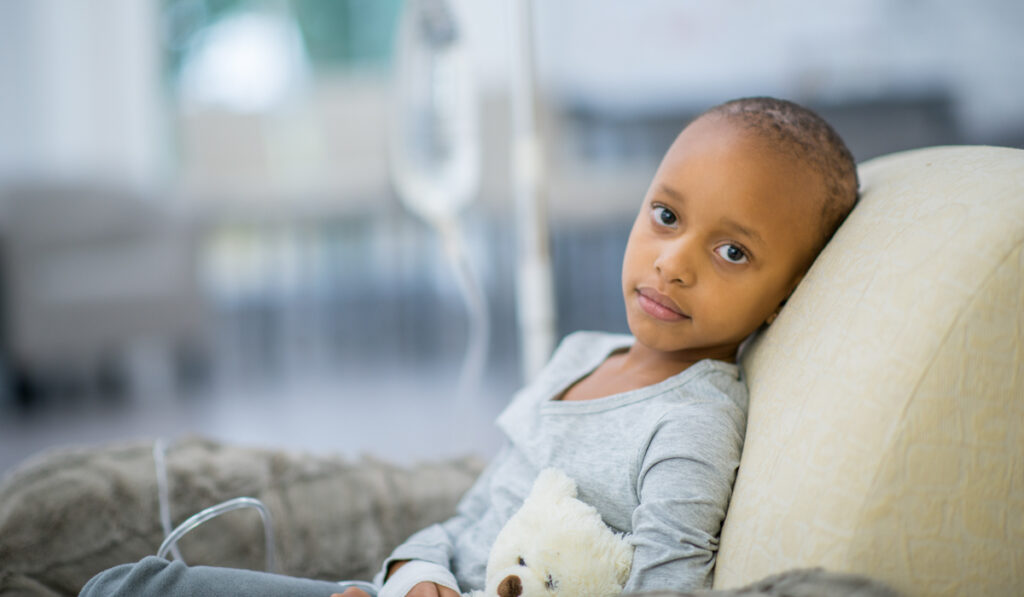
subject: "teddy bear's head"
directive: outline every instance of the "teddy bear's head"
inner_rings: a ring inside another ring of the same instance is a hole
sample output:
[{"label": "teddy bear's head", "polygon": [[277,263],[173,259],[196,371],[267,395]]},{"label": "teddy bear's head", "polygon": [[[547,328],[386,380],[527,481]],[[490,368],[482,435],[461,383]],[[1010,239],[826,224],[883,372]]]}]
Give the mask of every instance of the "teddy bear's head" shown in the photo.
[{"label": "teddy bear's head", "polygon": [[577,490],[574,482],[558,469],[545,469],[538,477],[529,495],[518,512],[511,517],[496,537],[487,565],[485,596],[490,597],[531,597],[548,596],[571,597],[598,597],[619,595],[629,575],[634,549],[624,538],[607,527],[596,510],[576,498]]}]

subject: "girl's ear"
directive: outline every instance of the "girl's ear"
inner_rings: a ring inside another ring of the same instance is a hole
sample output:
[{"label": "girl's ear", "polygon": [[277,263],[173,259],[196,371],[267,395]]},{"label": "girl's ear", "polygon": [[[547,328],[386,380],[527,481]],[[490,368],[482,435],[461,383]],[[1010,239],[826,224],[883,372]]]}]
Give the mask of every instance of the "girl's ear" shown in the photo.
[{"label": "girl's ear", "polygon": [[[790,286],[789,290],[787,294],[787,299],[792,293],[796,288],[802,280],[805,274],[800,274],[793,280]],[[784,299],[779,308],[786,303]]]},{"label": "girl's ear", "polygon": [[789,297],[799,284],[804,276],[801,274],[795,278],[791,284],[788,292],[786,298],[782,300],[776,309],[765,321],[765,325],[769,325],[774,322],[782,308],[784,307]]}]

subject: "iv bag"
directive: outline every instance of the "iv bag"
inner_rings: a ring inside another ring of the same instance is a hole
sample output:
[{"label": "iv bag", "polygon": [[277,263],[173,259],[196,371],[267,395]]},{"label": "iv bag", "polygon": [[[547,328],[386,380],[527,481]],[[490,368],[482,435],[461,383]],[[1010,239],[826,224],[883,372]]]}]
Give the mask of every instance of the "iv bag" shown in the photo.
[{"label": "iv bag", "polygon": [[452,219],[476,194],[479,181],[480,154],[476,95],[464,37],[448,0],[408,0],[401,19],[395,62],[391,150],[392,177],[399,197],[408,209],[433,223]]}]

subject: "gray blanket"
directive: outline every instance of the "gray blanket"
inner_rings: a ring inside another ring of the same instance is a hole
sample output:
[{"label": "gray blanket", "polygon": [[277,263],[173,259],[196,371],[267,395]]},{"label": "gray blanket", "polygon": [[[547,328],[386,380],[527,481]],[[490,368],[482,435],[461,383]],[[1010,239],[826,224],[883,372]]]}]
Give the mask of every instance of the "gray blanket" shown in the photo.
[{"label": "gray blanket", "polygon": [[[459,497],[466,491],[485,464],[477,459],[448,460],[405,468],[367,459],[355,462],[336,457],[232,446],[192,437],[170,446],[166,451],[172,524],[177,524],[198,511],[234,497],[249,496],[263,500],[273,515],[279,573],[318,579],[369,579],[389,551],[414,531],[450,516]],[[25,463],[0,482],[0,595],[74,595],[95,572],[156,553],[162,540],[152,443],[141,442],[96,448],[61,450],[44,454]],[[265,561],[262,521],[254,510],[227,513],[189,533],[179,545],[187,563],[263,569]]]},{"label": "gray blanket", "polygon": [[742,588],[730,590],[700,591],[694,593],[660,592],[645,593],[643,597],[900,597],[899,593],[882,583],[859,575],[834,573],[821,569],[799,569],[771,576]]}]

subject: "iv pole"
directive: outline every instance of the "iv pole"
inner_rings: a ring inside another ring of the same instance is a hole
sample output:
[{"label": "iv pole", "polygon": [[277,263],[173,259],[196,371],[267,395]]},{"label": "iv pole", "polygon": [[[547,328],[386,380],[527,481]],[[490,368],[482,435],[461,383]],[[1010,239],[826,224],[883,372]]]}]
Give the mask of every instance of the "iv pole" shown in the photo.
[{"label": "iv pole", "polygon": [[527,382],[538,373],[550,356],[555,340],[555,324],[554,293],[548,234],[546,203],[541,192],[541,184],[544,178],[541,140],[537,128],[532,21],[532,0],[513,0],[511,4],[513,13],[513,76],[511,95],[513,141],[512,146],[512,174],[516,213],[518,253],[517,274],[517,313],[520,336],[522,375]]}]

